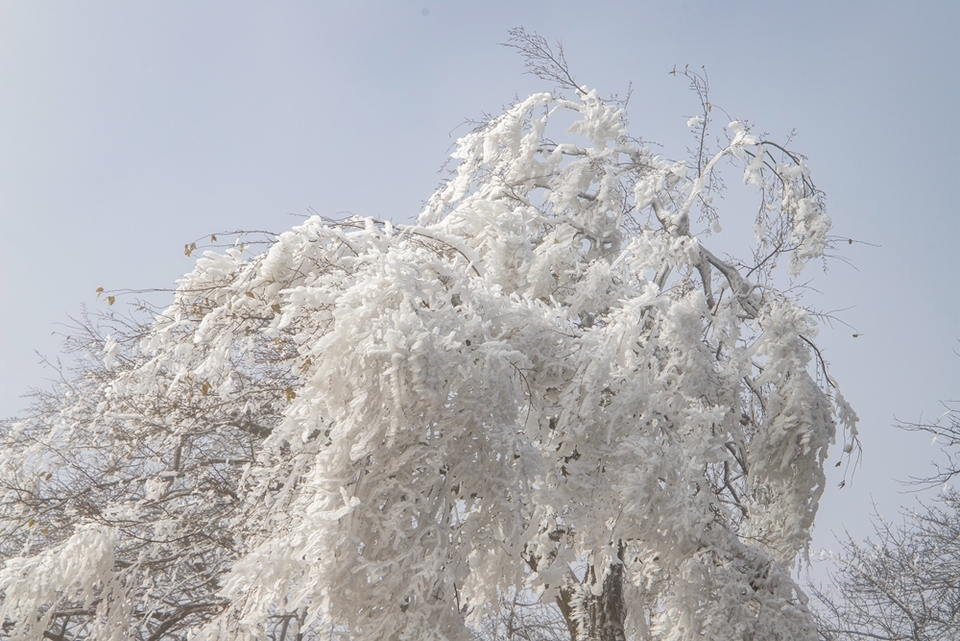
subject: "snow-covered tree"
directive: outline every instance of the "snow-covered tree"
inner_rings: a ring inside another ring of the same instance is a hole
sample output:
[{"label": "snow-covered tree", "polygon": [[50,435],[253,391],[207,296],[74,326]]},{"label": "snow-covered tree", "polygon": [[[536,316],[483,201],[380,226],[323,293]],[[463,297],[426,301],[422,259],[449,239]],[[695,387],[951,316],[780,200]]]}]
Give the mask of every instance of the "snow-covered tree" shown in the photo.
[{"label": "snow-covered tree", "polygon": [[[466,640],[509,598],[534,596],[558,610],[573,641],[631,639],[814,639],[814,621],[789,569],[806,547],[825,481],[823,465],[839,423],[846,427],[846,451],[854,446],[856,417],[840,396],[815,345],[816,317],[775,283],[795,277],[830,247],[830,221],[802,157],[755,134],[741,121],[730,122],[718,147],[710,152],[711,111],[700,76],[685,72],[703,99],[703,114],[688,121],[699,142],[691,162],[663,158],[629,134],[623,106],[575,83],[562,59],[540,39],[517,30],[513,36],[535,71],[560,83],[558,92],[533,94],[458,140],[453,171],[411,226],[360,218],[334,222],[315,217],[276,237],[264,251],[239,243],[221,253],[207,251],[178,285],[172,302],[149,323],[88,328],[73,344],[89,357],[24,419],[4,423],[0,457],[2,634],[17,639],[271,639]],[[723,216],[755,218],[752,256],[736,259],[711,250]],[[731,170],[758,192],[757,212],[723,211],[712,201],[721,173]]]}]

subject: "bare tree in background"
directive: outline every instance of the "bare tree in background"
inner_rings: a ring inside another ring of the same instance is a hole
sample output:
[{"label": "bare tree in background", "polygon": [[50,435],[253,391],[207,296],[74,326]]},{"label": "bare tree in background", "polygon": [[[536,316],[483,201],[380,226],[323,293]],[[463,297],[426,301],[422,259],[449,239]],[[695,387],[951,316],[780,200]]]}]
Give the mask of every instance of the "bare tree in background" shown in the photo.
[{"label": "bare tree in background", "polygon": [[918,482],[938,484],[945,488],[936,500],[905,513],[900,522],[890,522],[876,516],[874,535],[861,543],[850,537],[841,542],[841,553],[834,558],[837,568],[828,587],[813,590],[820,604],[819,625],[823,638],[831,641],[878,640],[942,641],[960,638],[960,493],[947,485],[960,474],[957,457],[960,449],[960,413],[951,408],[937,423],[900,424],[904,429],[929,433],[943,446],[948,462],[937,466],[936,475]]}]

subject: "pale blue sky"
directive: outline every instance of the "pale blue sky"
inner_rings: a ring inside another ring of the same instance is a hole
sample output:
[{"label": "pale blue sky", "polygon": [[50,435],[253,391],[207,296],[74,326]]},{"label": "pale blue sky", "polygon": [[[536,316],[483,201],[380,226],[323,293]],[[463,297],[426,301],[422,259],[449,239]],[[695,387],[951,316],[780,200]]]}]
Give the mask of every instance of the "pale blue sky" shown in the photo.
[{"label": "pale blue sky", "polygon": [[95,308],[94,289],[166,287],[191,266],[182,245],[212,232],[242,228],[282,231],[298,222],[288,212],[351,213],[409,221],[440,180],[439,171],[464,120],[498,112],[516,96],[552,88],[523,72],[520,58],[498,44],[515,25],[564,42],[578,81],[608,94],[634,89],[629,109],[633,134],[664,144],[664,154],[682,157],[688,140],[685,122],[698,108],[683,81],[666,73],[675,65],[707,66],[714,103],[777,139],[797,128],[793,147],[809,157],[814,179],[825,190],[837,233],[880,246],[856,244],[840,248],[856,269],[837,261],[813,283],[822,294],[806,300],[820,309],[850,308],[839,315],[863,335],[855,340],[843,324],[823,330],[821,341],[836,377],[862,419],[863,466],[844,490],[836,487],[842,472],[831,467],[815,545],[832,547],[831,530],[866,534],[871,496],[887,517],[912,500],[893,479],[925,474],[936,452],[926,437],[893,430],[893,420],[935,419],[942,401],[960,393],[960,228],[954,187],[960,176],[960,2],[910,2],[426,2],[57,2],[0,0],[0,415],[13,415],[26,403],[19,396],[46,376],[33,350],[55,356],[58,344],[51,332],[84,303]]}]

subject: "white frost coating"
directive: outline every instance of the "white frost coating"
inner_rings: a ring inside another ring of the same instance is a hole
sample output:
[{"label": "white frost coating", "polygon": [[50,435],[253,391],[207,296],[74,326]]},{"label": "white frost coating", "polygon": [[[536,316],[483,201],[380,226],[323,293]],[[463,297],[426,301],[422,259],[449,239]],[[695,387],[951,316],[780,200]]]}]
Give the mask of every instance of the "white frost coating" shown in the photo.
[{"label": "white frost coating", "polygon": [[104,342],[103,355],[104,366],[108,369],[113,369],[118,363],[118,358],[121,352],[121,348],[119,344],[113,336],[107,335]]},{"label": "white frost coating", "polygon": [[[700,641],[705,638],[807,640],[816,638],[804,596],[788,572],[806,546],[824,483],[823,464],[840,422],[854,444],[856,419],[811,349],[817,328],[810,314],[773,285],[777,257],[787,258],[792,274],[825,252],[829,222],[803,162],[733,121],[729,144],[706,155],[700,171],[632,145],[621,111],[586,90],[574,101],[537,93],[459,141],[452,180],[436,191],[415,226],[401,227],[364,218],[332,223],[312,217],[257,255],[206,253],[180,282],[174,300],[140,337],[107,338],[105,370],[93,372],[53,411],[7,431],[0,467],[7,509],[0,523],[20,547],[4,556],[2,612],[28,640],[59,624],[79,638],[148,638],[158,632],[212,641],[290,637],[296,629],[312,640],[331,630],[356,640],[464,641],[506,593],[526,587],[549,604],[559,600],[580,637],[588,639],[598,607],[622,602],[624,628],[658,641]],[[731,159],[762,198],[754,265],[722,261],[709,251],[703,225],[720,234],[722,210],[697,219],[693,208],[710,205],[713,177]],[[64,540],[54,527],[69,518],[122,526],[123,539],[108,528],[82,527]],[[56,497],[62,507],[44,512],[24,496]],[[573,113],[574,126],[557,125],[554,116]]]},{"label": "white frost coating", "polygon": [[575,108],[582,113],[582,118],[576,121],[567,129],[568,133],[586,135],[594,145],[602,148],[610,141],[616,141],[623,137],[626,133],[623,121],[623,111],[612,107],[599,99],[597,90],[591,90],[581,95],[582,104]]},{"label": "white frost coating", "polygon": [[[112,528],[92,526],[77,532],[60,545],[33,556],[8,559],[0,573],[0,589],[4,596],[0,609],[0,621],[13,621],[13,628],[4,631],[12,638],[29,639],[42,639],[58,604],[66,602],[77,602],[85,609],[91,609],[104,586],[110,582],[114,572],[114,549],[118,533]],[[44,607],[50,607],[42,616],[36,616]],[[98,611],[106,612],[106,607],[96,607]]]},{"label": "white frost coating", "polygon": [[830,219],[823,215],[816,201],[811,197],[804,197],[795,202],[794,222],[791,236],[797,247],[791,255],[790,271],[791,275],[799,275],[803,267],[808,260],[822,256],[828,245],[828,233],[832,226]]},{"label": "white frost coating", "polygon": [[743,155],[738,151],[745,147],[756,145],[759,139],[749,133],[749,129],[740,121],[733,121],[726,126],[734,135],[730,143],[730,147],[735,150],[734,152],[738,159],[743,159]]}]

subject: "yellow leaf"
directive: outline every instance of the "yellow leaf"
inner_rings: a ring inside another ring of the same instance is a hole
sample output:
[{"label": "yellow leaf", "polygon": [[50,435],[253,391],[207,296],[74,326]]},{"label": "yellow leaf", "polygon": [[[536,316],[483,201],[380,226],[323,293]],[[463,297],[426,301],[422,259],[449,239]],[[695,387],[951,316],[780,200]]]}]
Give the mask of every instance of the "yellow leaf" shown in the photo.
[{"label": "yellow leaf", "polygon": [[31,518],[31,519],[28,520],[27,525],[28,527],[32,527],[35,523],[35,520]]},{"label": "yellow leaf", "polygon": [[253,298],[255,298],[255,296],[252,292],[248,291],[246,293],[245,291],[245,296],[252,299]]},{"label": "yellow leaf", "polygon": [[99,287],[95,290],[97,295],[98,296],[104,292],[104,288],[103,287]]},{"label": "yellow leaf", "polygon": [[276,313],[279,314],[281,313],[281,308],[279,304],[275,303],[271,305],[271,309]]},{"label": "yellow leaf", "polygon": [[187,257],[191,256],[192,252],[197,249],[196,241],[189,244],[185,244],[184,249],[184,253]]},{"label": "yellow leaf", "polygon": [[286,399],[289,402],[296,398],[296,394],[292,387],[287,387],[284,391]]},{"label": "yellow leaf", "polygon": [[207,396],[211,388],[210,384],[208,382],[204,382],[201,387],[201,392],[203,396]]},{"label": "yellow leaf", "polygon": [[300,367],[301,372],[304,373],[310,368],[312,364],[312,360],[308,357],[302,364]]},{"label": "yellow leaf", "polygon": [[106,299],[108,303],[108,305],[112,305],[111,306],[115,303],[115,299],[116,300],[114,296],[108,296]]},{"label": "yellow leaf", "polygon": [[211,235],[210,238],[210,242],[213,243],[217,241],[217,239],[216,235]]}]

